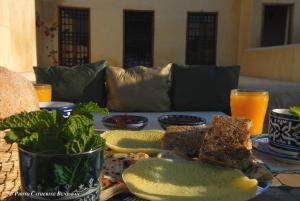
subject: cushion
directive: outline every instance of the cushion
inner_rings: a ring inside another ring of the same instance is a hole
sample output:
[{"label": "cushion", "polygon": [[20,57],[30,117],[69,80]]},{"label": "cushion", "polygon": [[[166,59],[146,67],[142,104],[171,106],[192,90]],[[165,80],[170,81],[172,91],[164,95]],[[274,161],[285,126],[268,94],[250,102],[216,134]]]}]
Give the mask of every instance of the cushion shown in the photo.
[{"label": "cushion", "polygon": [[101,106],[105,106],[105,86],[104,69],[108,65],[106,61],[102,60],[91,64],[78,65],[73,67],[59,66],[54,66],[46,68],[38,67],[34,67],[37,83],[44,83],[52,85],[53,95],[53,100],[58,101],[81,102],[85,102],[92,101],[97,103]]},{"label": "cushion", "polygon": [[107,106],[110,110],[117,111],[145,111],[149,112],[154,111],[166,111],[170,110],[170,104],[169,91],[170,87],[169,82],[169,76],[171,64],[161,68],[149,68],[141,66],[130,68],[126,70],[122,68],[118,67],[110,67],[106,68],[106,82],[108,91],[107,100]]},{"label": "cushion", "polygon": [[186,111],[221,111],[230,114],[230,90],[238,88],[238,83],[240,68],[239,66],[226,67],[208,66],[188,66],[173,64],[172,69],[172,89],[171,96],[173,107],[173,109],[177,110]]}]

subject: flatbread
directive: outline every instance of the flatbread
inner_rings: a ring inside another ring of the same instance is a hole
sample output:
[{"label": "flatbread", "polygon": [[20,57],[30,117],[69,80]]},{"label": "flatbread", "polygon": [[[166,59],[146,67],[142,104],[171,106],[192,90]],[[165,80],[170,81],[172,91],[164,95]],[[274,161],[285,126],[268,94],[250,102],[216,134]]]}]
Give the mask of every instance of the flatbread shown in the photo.
[{"label": "flatbread", "polygon": [[117,152],[124,153],[138,153],[140,152],[145,153],[150,155],[154,155],[159,153],[164,150],[161,147],[161,141],[165,133],[164,131],[160,130],[146,130],[138,131],[118,130],[111,130],[113,131],[108,131],[104,132],[101,136],[106,139],[106,145],[111,149]]},{"label": "flatbread", "polygon": [[248,178],[239,170],[230,168],[215,166],[198,161],[189,161],[151,158],[146,160],[141,160],[132,165],[123,172],[123,179],[130,192],[143,199],[159,201],[229,201],[245,201],[255,196],[257,191],[257,180]]}]

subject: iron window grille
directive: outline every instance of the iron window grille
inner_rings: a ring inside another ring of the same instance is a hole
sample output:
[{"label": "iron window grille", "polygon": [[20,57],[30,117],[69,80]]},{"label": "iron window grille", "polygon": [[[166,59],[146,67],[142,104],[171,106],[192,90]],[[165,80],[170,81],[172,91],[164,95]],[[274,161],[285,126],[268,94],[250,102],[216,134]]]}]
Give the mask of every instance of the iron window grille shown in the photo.
[{"label": "iron window grille", "polygon": [[193,65],[215,65],[216,55],[216,49],[217,27],[217,13],[206,13],[200,12],[198,13],[188,13],[187,32],[187,36],[186,59],[186,64]]},{"label": "iron window grille", "polygon": [[89,18],[90,16],[89,9],[77,8],[68,8],[62,7],[64,8],[59,8],[59,60],[61,65],[70,66],[78,65],[82,64],[89,63],[90,53],[90,47],[89,40],[90,42],[89,23]]}]

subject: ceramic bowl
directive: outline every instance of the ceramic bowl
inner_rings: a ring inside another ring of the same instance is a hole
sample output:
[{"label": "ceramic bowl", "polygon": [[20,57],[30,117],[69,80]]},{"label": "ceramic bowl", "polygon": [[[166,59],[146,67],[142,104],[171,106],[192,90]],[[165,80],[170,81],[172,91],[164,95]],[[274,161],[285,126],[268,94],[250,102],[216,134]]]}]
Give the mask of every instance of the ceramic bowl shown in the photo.
[{"label": "ceramic bowl", "polygon": [[75,104],[68,102],[51,101],[49,102],[39,102],[39,105],[41,109],[48,110],[48,111],[55,110],[59,110],[63,111],[64,114],[63,115],[64,117],[68,117],[71,113],[72,109],[73,111],[74,105]]},{"label": "ceramic bowl", "polygon": [[111,115],[113,116],[109,116],[103,117],[102,122],[105,127],[111,130],[119,129],[122,130],[140,130],[144,128],[148,123],[148,119],[146,117],[133,115]]},{"label": "ceramic bowl", "polygon": [[188,115],[163,115],[158,118],[160,125],[163,129],[165,129],[169,126],[188,126],[205,125],[206,123],[206,119],[200,117]]},{"label": "ceramic bowl", "polygon": [[290,113],[288,109],[275,109],[271,111],[271,112],[269,120],[269,145],[271,150],[278,152],[286,154],[294,155],[296,153],[300,153],[300,132],[296,132],[295,129],[299,124],[300,122],[298,118]]}]

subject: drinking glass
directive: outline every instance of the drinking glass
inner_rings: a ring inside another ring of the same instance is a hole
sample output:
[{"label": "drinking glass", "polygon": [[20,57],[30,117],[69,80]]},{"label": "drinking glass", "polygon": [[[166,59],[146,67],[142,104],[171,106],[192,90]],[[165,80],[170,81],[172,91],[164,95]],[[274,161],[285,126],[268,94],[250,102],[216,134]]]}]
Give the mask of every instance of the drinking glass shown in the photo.
[{"label": "drinking glass", "polygon": [[41,102],[47,102],[51,101],[52,97],[52,88],[50,84],[34,84],[35,89],[39,100]]},{"label": "drinking glass", "polygon": [[267,110],[269,98],[269,94],[267,91],[253,90],[243,90],[235,89],[231,91],[230,102],[231,109],[231,113],[233,117],[237,117],[250,119],[252,121],[252,125],[250,129],[250,131],[251,135],[255,135],[260,134],[263,132],[263,128],[265,116]]}]

